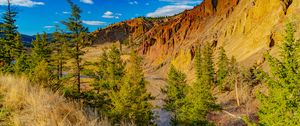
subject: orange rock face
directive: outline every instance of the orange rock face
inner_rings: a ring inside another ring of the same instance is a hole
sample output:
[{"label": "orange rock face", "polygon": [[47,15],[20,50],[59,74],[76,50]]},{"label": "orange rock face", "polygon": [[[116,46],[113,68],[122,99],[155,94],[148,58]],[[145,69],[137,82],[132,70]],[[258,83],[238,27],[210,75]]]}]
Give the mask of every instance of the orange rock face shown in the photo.
[{"label": "orange rock face", "polygon": [[[235,56],[239,62],[243,63],[246,65],[252,65],[258,62],[262,55],[267,50],[271,50],[272,53],[276,54],[278,46],[281,42],[284,25],[287,21],[299,22],[300,2],[299,0],[204,0],[201,4],[190,10],[187,10],[178,15],[162,19],[153,19],[139,18],[112,25],[107,28],[93,32],[98,38],[95,42],[97,43],[123,41],[129,38],[134,42],[140,44],[139,53],[144,56],[147,65],[154,67],[161,67],[162,65],[179,62],[179,61],[189,59],[186,64],[191,64],[193,57],[193,48],[200,44],[208,43],[215,47],[216,51],[220,45],[224,47],[229,56]],[[192,65],[187,65],[179,69],[188,69]]]}]

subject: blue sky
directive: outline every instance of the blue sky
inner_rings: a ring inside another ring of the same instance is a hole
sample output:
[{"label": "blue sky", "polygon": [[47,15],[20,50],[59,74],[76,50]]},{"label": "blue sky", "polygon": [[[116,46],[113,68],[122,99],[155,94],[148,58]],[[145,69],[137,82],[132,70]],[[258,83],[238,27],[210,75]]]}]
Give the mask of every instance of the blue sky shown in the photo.
[{"label": "blue sky", "polygon": [[[194,6],[199,4],[203,0],[71,0],[75,3],[81,8],[82,12],[82,19],[85,26],[89,28],[90,32],[98,28],[104,27],[112,23],[118,22],[140,16],[154,17],[161,16],[169,16],[181,12],[186,9],[190,9]],[[64,20],[68,18],[70,14],[70,8],[65,0],[11,0],[13,6],[19,13],[17,17],[17,24],[19,28],[19,32],[24,34],[33,35],[39,32],[40,33],[44,31],[49,33],[55,30],[54,25],[61,25],[60,21]],[[0,0],[0,15],[6,9],[5,7],[7,0]]]}]

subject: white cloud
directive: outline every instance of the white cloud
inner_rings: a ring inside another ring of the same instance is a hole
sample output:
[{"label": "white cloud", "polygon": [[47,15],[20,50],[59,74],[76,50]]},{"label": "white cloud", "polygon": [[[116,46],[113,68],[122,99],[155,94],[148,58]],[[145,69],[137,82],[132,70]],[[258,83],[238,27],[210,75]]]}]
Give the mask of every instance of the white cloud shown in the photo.
[{"label": "white cloud", "polygon": [[132,5],[137,5],[139,3],[136,1],[130,1],[129,4]]},{"label": "white cloud", "polygon": [[[11,0],[10,3],[11,1],[11,5],[16,6],[31,7],[38,5],[45,5],[45,3],[44,2],[40,2],[29,0]],[[0,0],[0,5],[7,5],[7,0]]]},{"label": "white cloud", "polygon": [[88,4],[93,4],[94,3],[93,0],[80,0],[80,2]]},{"label": "white cloud", "polygon": [[65,11],[63,11],[62,14],[71,14],[71,12]]},{"label": "white cloud", "polygon": [[95,21],[83,20],[82,22],[87,25],[98,26],[104,25],[107,23],[105,22],[99,21]]},{"label": "white cloud", "polygon": [[188,9],[192,9],[193,7],[194,6],[186,5],[168,5],[157,9],[153,12],[147,14],[146,16],[149,17],[154,17],[167,16],[171,16],[175,14],[177,14],[183,11]]},{"label": "white cloud", "polygon": [[114,15],[122,16],[122,14],[121,13],[117,13]]},{"label": "white cloud", "polygon": [[148,17],[152,17],[167,16],[171,16],[179,13],[183,11],[188,9],[192,9],[194,5],[195,4],[199,4],[204,0],[160,0],[158,1],[165,2],[169,3],[170,4],[159,8],[158,8],[153,12],[148,13],[146,16]]},{"label": "white cloud", "polygon": [[204,0],[158,0],[164,2],[169,2],[175,4],[181,5],[186,4],[198,4],[202,2]]},{"label": "white cloud", "polygon": [[102,17],[105,18],[114,18],[113,14],[114,13],[110,11],[106,11],[103,15]]},{"label": "white cloud", "polygon": [[43,28],[48,30],[48,31],[56,27],[54,26],[44,26]]},{"label": "white cloud", "polygon": [[43,27],[48,29],[49,28],[54,28],[54,26],[45,26]]},{"label": "white cloud", "polygon": [[106,11],[102,16],[104,18],[114,18],[119,19],[120,15],[121,16],[123,15],[119,13],[114,14],[114,13],[110,11]]}]

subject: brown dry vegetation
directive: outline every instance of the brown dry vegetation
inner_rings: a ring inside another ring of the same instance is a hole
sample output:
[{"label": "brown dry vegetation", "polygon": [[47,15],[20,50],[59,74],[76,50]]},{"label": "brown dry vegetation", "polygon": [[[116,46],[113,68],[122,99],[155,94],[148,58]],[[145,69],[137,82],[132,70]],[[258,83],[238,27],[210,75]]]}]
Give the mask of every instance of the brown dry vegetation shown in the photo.
[{"label": "brown dry vegetation", "polygon": [[10,75],[0,75],[0,79],[1,105],[1,125],[29,126],[97,126],[104,125],[106,126],[110,124],[106,119],[100,120],[97,115],[92,112],[87,112],[87,109],[84,109],[84,107],[78,103],[69,101],[58,93],[54,93],[47,89],[41,87],[37,85],[31,85],[28,80],[24,77],[18,77]]}]

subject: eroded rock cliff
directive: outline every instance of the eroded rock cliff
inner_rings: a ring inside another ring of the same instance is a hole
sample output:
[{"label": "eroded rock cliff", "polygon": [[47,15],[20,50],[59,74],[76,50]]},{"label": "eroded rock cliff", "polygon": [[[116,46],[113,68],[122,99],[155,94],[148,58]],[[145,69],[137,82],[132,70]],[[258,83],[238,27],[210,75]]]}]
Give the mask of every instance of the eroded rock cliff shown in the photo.
[{"label": "eroded rock cliff", "polygon": [[229,56],[235,56],[239,62],[247,66],[255,65],[256,64],[261,65],[261,59],[264,52],[269,51],[275,54],[278,46],[282,39],[283,28],[286,22],[290,21],[299,22],[300,0],[204,0],[201,4],[193,8],[175,16],[162,19],[148,20],[144,18],[139,18],[112,25],[105,29],[94,32],[98,37],[96,43],[120,41],[123,41],[129,38],[135,42],[140,43],[139,52],[143,55],[148,66],[152,70],[157,70],[168,64],[172,63],[178,68],[188,73],[192,66],[191,64],[194,56],[194,47],[200,44],[208,43],[215,47],[217,51],[219,46],[223,46],[227,52]]}]

